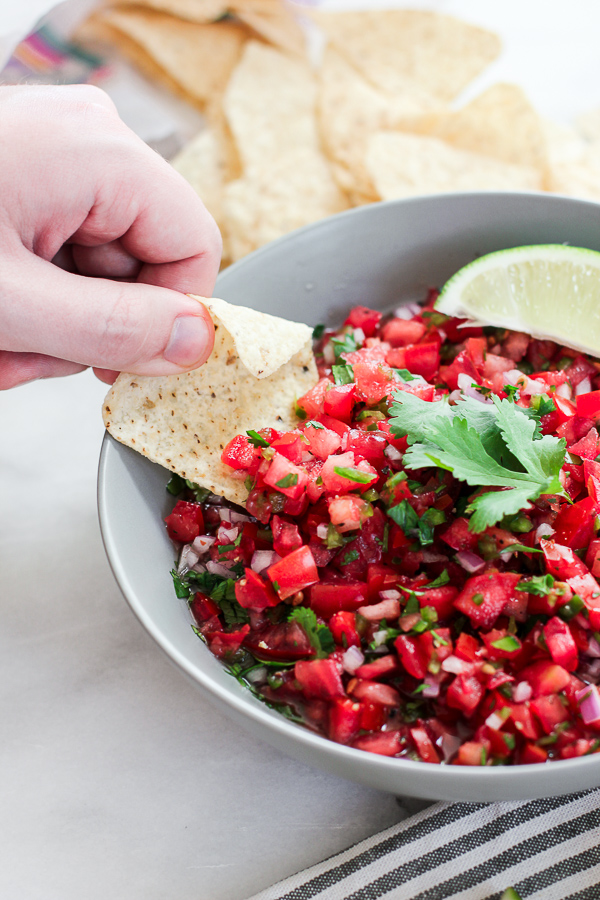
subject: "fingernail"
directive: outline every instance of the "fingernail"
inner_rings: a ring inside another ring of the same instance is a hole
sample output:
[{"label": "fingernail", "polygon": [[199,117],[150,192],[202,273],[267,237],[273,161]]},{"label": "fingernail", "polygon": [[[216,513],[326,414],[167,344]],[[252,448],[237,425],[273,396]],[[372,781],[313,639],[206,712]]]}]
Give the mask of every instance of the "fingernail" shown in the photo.
[{"label": "fingernail", "polygon": [[185,315],[175,319],[168,344],[163,355],[167,361],[182,367],[192,367],[202,365],[208,358],[210,351],[211,334],[209,330],[210,326],[203,316],[193,316]]}]

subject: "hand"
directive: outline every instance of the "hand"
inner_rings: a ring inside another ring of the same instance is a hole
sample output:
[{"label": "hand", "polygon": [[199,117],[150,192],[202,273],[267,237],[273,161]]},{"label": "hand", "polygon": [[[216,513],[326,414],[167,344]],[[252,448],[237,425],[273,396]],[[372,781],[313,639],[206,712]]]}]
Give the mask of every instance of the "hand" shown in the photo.
[{"label": "hand", "polygon": [[111,384],[119,371],[151,375],[179,373],[203,364],[213,348],[214,330],[207,310],[185,292],[211,297],[219,265],[222,244],[217,226],[191,187],[169,165],[124,125],[107,95],[96,87],[80,86],[40,86],[0,87],[0,390],[35,379],[72,374],[92,365],[99,378]]}]

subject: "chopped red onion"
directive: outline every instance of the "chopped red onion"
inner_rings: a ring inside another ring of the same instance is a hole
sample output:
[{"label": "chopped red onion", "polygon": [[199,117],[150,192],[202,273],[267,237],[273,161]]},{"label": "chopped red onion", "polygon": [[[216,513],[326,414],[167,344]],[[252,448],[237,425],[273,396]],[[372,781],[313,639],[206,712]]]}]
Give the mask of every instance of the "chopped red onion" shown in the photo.
[{"label": "chopped red onion", "polygon": [[274,551],[270,550],[258,550],[253,553],[251,561],[251,569],[259,574],[273,564],[282,558]]},{"label": "chopped red onion", "polygon": [[231,577],[231,573],[229,568],[225,564],[216,562],[212,560],[207,560],[206,567],[207,571],[218,576],[227,578]]},{"label": "chopped red onion", "polygon": [[317,526],[317,537],[324,541],[327,537],[328,533],[328,524],[322,523]]},{"label": "chopped red onion", "polygon": [[345,652],[342,657],[342,666],[344,670],[350,674],[354,674],[357,669],[364,663],[365,657],[363,652],[356,646],[350,646]]},{"label": "chopped red onion", "polygon": [[384,590],[379,592],[379,597],[383,600],[399,600],[401,596],[400,592],[394,589],[390,589],[388,590]]},{"label": "chopped red onion", "polygon": [[221,524],[217,532],[217,538],[220,543],[233,543],[238,536],[239,532],[239,528],[235,526],[228,528],[223,524]]},{"label": "chopped red onion", "polygon": [[521,681],[514,686],[512,692],[512,698],[514,702],[519,703],[524,702],[530,699],[533,693],[531,685],[526,681]]},{"label": "chopped red onion", "polygon": [[399,618],[400,610],[399,600],[383,600],[379,603],[371,605],[362,606],[356,611],[370,622]]},{"label": "chopped red onion", "polygon": [[459,551],[456,555],[456,560],[464,570],[471,574],[478,571],[484,567],[486,563],[483,559],[471,551],[466,550],[464,551]]},{"label": "chopped red onion", "polygon": [[463,395],[467,396],[480,402],[487,405],[491,405],[493,401],[487,398],[475,388],[473,386],[473,378],[465,373],[459,373],[457,380],[458,386]]},{"label": "chopped red onion", "polygon": [[447,762],[452,759],[458,751],[463,741],[458,735],[455,735],[445,732],[440,741],[440,746],[444,756],[444,760]]},{"label": "chopped red onion", "polygon": [[588,647],[586,651],[587,655],[595,659],[600,658],[600,644],[592,634],[589,639],[588,643]]},{"label": "chopped red onion", "polygon": [[454,655],[451,655],[442,661],[441,668],[444,672],[455,674],[470,674],[475,668],[474,663],[463,660]]},{"label": "chopped red onion", "polygon": [[373,640],[372,642],[375,648],[381,648],[385,645],[387,640],[388,634],[387,630],[379,630],[373,634]]},{"label": "chopped red onion", "polygon": [[569,400],[572,398],[572,390],[569,384],[566,382],[556,387],[556,393],[557,395]]},{"label": "chopped red onion", "polygon": [[592,385],[589,376],[586,376],[575,388],[575,396],[579,396],[581,394],[588,393],[592,391]]},{"label": "chopped red onion", "polygon": [[439,696],[440,690],[440,684],[434,681],[428,675],[424,680],[425,688],[421,691],[421,695],[426,698],[434,698]]},{"label": "chopped red onion", "polygon": [[362,345],[365,341],[366,336],[362,328],[358,327],[359,328],[354,328],[353,333],[354,338],[357,344]]},{"label": "chopped red onion", "polygon": [[232,523],[248,522],[252,522],[252,517],[245,514],[240,513],[235,510],[225,507],[221,507],[217,510],[221,521]]},{"label": "chopped red onion", "polygon": [[585,725],[600,720],[600,693],[597,686],[590,684],[576,692],[575,696],[579,705],[581,715]]},{"label": "chopped red onion", "polygon": [[267,675],[267,671],[266,667],[262,666],[263,667],[248,670],[244,676],[249,682],[254,683],[259,683],[265,680]]},{"label": "chopped red onion", "polygon": [[328,366],[332,366],[335,362],[335,351],[331,343],[331,341],[327,341],[323,348],[323,357],[324,363]]},{"label": "chopped red onion", "polygon": [[193,550],[197,553],[199,557],[207,553],[211,546],[215,543],[216,539],[214,536],[205,535],[201,535],[193,540],[192,546]]},{"label": "chopped red onion", "polygon": [[540,544],[541,539],[545,538],[550,537],[556,532],[550,525],[546,524],[542,524],[536,529],[535,538],[535,544]]},{"label": "chopped red onion", "polygon": [[401,319],[408,320],[421,313],[422,309],[421,305],[416,302],[410,302],[406,304],[398,307],[394,311],[394,316]]},{"label": "chopped red onion", "polygon": [[497,731],[501,729],[505,721],[505,719],[496,712],[492,712],[485,720],[485,725],[491,729]]},{"label": "chopped red onion", "polygon": [[177,574],[181,575],[194,566],[198,562],[199,554],[193,549],[191,544],[187,544],[182,547],[177,568]]},{"label": "chopped red onion", "polygon": [[434,551],[428,550],[423,550],[421,558],[423,563],[432,563],[443,562],[447,563],[448,559],[445,555]]},{"label": "chopped red onion", "polygon": [[455,403],[462,399],[462,391],[461,391],[457,389],[451,392],[448,397],[449,402],[454,403]]},{"label": "chopped red onion", "polygon": [[578,675],[588,681],[597,682],[600,677],[600,659],[596,658],[592,659],[584,658],[580,663],[578,670]]},{"label": "chopped red onion", "polygon": [[395,462],[399,462],[403,459],[403,454],[396,448],[392,445],[388,444],[384,451],[384,455],[391,461]]},{"label": "chopped red onion", "polygon": [[206,572],[206,568],[205,564],[197,563],[192,567],[192,571],[200,573],[202,573]]}]

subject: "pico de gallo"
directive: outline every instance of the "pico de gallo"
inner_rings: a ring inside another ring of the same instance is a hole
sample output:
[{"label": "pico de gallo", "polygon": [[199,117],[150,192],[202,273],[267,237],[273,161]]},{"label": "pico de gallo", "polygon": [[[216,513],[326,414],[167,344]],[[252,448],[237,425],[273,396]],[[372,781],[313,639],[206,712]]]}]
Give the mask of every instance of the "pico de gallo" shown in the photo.
[{"label": "pico de gallo", "polygon": [[321,379],[297,401],[298,427],[284,433],[268,428],[237,435],[223,450],[222,459],[250,490],[244,510],[174,475],[167,488],[179,498],[165,522],[179,555],[173,577],[177,595],[188,600],[196,632],[232,674],[264,702],[333,741],[378,754],[439,764],[478,766],[542,763],[599,752],[600,740],[600,361],[568,348],[506,329],[474,327],[436,312],[434,290],[424,305],[410,304],[387,315],[365,307],[353,308],[340,330],[315,328],[315,355]]}]

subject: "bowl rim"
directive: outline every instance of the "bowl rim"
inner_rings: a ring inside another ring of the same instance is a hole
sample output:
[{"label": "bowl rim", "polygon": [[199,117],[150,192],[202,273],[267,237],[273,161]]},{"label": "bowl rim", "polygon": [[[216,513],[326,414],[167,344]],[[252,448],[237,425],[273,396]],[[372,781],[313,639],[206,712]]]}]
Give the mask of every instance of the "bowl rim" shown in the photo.
[{"label": "bowl rim", "polygon": [[[431,785],[431,796],[439,789],[439,797],[445,794],[444,786],[450,778],[453,783],[452,794],[471,793],[476,785],[493,787],[494,793],[501,797],[503,786],[522,787],[526,790],[522,797],[541,796],[539,789],[528,795],[526,788],[548,779],[548,772],[557,771],[564,777],[569,773],[598,769],[599,761],[595,754],[567,759],[553,760],[546,766],[539,764],[482,767],[435,765],[407,758],[387,757],[340,744],[272,712],[258,700],[254,703],[247,702],[252,696],[249,692],[237,694],[214,681],[191,660],[171,641],[165,637],[146,610],[128,576],[126,567],[112,536],[111,517],[107,484],[112,458],[117,449],[138,458],[137,452],[120,444],[106,431],[102,441],[98,468],[97,497],[101,537],[113,575],[129,607],[158,646],[179,669],[206,692],[207,696],[225,709],[230,708],[243,718],[250,718],[256,724],[323,756],[346,761],[354,767],[358,765],[387,776],[390,782],[394,774],[399,782],[410,777],[411,772],[427,779]],[[600,204],[593,201],[537,191],[507,192],[485,191],[466,191],[421,196],[375,203],[353,208],[304,226],[273,241],[227,267],[217,278],[216,290],[249,261],[278,252],[281,247],[310,232],[317,233],[339,220],[371,214],[375,208],[439,203],[445,197],[450,202],[459,198],[472,199],[485,197],[493,201],[508,202],[520,197],[539,198],[541,202],[560,205],[565,202],[596,208],[600,213]],[[558,794],[570,792],[572,787],[565,787]],[[545,796],[558,793],[549,791]]]}]

